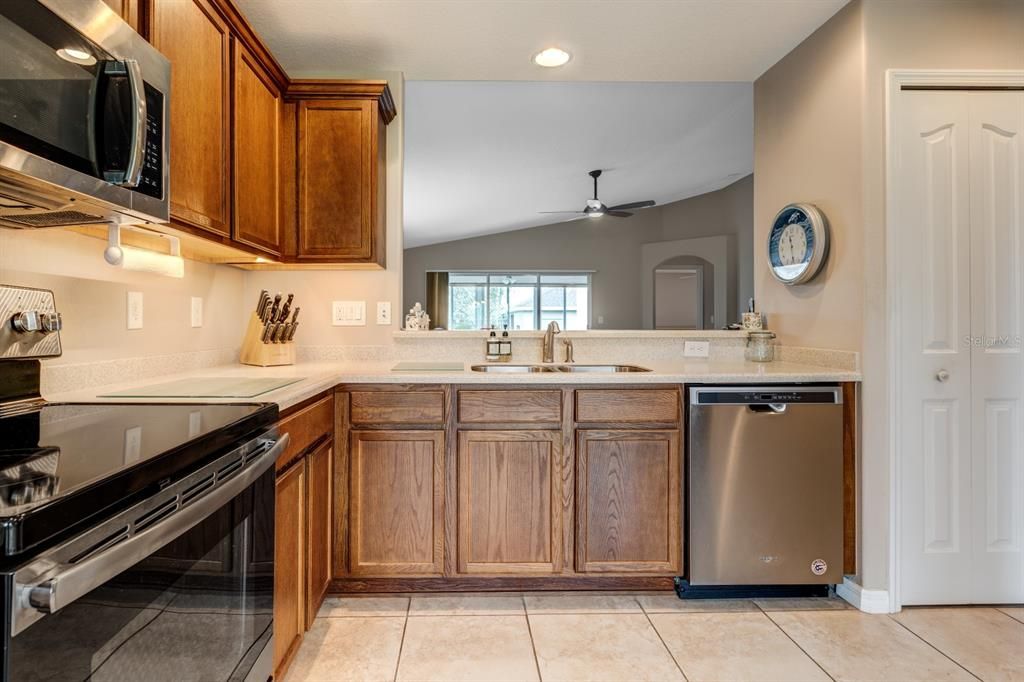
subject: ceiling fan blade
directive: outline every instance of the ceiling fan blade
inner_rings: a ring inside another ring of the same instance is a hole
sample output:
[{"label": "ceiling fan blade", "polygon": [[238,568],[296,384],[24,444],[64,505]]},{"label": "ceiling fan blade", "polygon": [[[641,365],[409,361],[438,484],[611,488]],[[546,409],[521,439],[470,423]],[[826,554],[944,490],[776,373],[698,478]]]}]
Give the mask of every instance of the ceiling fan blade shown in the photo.
[{"label": "ceiling fan blade", "polygon": [[609,207],[609,210],[622,210],[637,209],[655,206],[656,202],[652,200],[648,200],[644,201],[641,201],[623,204]]},{"label": "ceiling fan blade", "polygon": [[608,209],[610,210],[605,211],[605,215],[608,215],[616,217],[629,217],[635,214],[631,212],[624,211],[618,210],[614,210]]},{"label": "ceiling fan blade", "polygon": [[580,214],[585,213],[582,211],[540,211],[539,214]]}]

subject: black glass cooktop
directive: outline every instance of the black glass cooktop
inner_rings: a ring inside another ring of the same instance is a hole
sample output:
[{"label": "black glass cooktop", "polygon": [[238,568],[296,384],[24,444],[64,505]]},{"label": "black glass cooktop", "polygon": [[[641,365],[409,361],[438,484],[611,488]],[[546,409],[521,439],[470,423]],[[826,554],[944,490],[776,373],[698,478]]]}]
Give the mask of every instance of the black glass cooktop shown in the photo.
[{"label": "black glass cooktop", "polygon": [[0,555],[18,554],[103,513],[111,513],[152,488],[190,471],[203,462],[237,446],[276,423],[278,409],[273,404],[71,404],[52,403],[30,413],[0,418]]}]

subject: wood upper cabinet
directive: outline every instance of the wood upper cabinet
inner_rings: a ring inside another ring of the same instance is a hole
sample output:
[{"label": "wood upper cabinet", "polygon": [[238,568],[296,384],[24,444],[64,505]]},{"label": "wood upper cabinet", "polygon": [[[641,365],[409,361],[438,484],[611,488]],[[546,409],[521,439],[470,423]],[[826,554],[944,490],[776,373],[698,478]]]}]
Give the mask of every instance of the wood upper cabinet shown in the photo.
[{"label": "wood upper cabinet", "polygon": [[306,594],[306,628],[312,626],[331,579],[332,543],[333,443],[330,439],[306,457],[307,496],[307,539],[308,582]]},{"label": "wood upper cabinet", "polygon": [[151,43],[171,61],[170,152],[170,208],[172,221],[225,238],[231,234],[230,185],[231,170],[230,145],[230,28],[209,0],[148,0],[149,36]]},{"label": "wood upper cabinet", "polygon": [[352,431],[350,435],[349,568],[352,575],[400,575],[409,574],[440,575],[443,569],[444,453],[444,433],[440,431]]},{"label": "wood upper cabinet", "polygon": [[281,255],[282,240],[279,211],[280,187],[279,166],[281,110],[281,95],[272,78],[249,51],[237,40],[233,40],[233,166],[234,170],[233,199],[234,208],[232,237],[236,241],[265,251],[274,256]]},{"label": "wood upper cabinet", "polygon": [[298,171],[297,194],[297,261],[319,261],[385,264],[386,184],[386,116],[379,101],[373,97],[353,98],[342,99],[303,99],[297,103],[297,155]]},{"label": "wood upper cabinet", "polygon": [[305,560],[306,550],[304,541],[306,520],[306,469],[304,460],[300,460],[278,475],[276,485],[275,544],[274,607],[274,662],[275,678],[280,679],[289,661],[297,649],[305,629],[305,591],[306,587]]},{"label": "wood upper cabinet", "polygon": [[463,573],[558,573],[562,567],[561,432],[553,430],[517,430],[513,431],[459,431],[457,459],[458,465],[458,572]]},{"label": "wood upper cabinet", "polygon": [[676,430],[578,430],[577,435],[576,470],[576,571],[588,573],[660,573],[676,575],[681,571],[681,507],[680,432]]}]

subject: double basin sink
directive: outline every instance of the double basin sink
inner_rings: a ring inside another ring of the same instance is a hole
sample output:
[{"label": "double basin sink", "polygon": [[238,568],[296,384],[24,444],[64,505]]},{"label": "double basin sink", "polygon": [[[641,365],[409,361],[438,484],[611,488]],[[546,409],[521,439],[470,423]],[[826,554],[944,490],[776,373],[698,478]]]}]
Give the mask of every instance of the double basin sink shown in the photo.
[{"label": "double basin sink", "polygon": [[472,365],[470,369],[475,372],[498,373],[556,373],[560,372],[573,373],[610,373],[633,372],[651,372],[648,368],[632,365],[562,364],[554,365],[541,365],[482,364],[478,365]]}]

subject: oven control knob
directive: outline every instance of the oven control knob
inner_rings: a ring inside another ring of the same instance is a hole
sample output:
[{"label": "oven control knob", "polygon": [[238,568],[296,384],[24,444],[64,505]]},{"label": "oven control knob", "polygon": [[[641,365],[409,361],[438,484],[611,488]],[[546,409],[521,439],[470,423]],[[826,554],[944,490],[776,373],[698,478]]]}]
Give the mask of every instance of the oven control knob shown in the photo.
[{"label": "oven control knob", "polygon": [[53,613],[53,601],[54,589],[51,583],[44,583],[41,585],[30,587],[25,589],[25,596],[29,607],[45,614]]},{"label": "oven control knob", "polygon": [[20,333],[24,333],[39,332],[45,334],[61,330],[62,326],[62,320],[59,312],[52,312],[25,311],[15,314],[11,319],[11,325],[14,330]]}]

